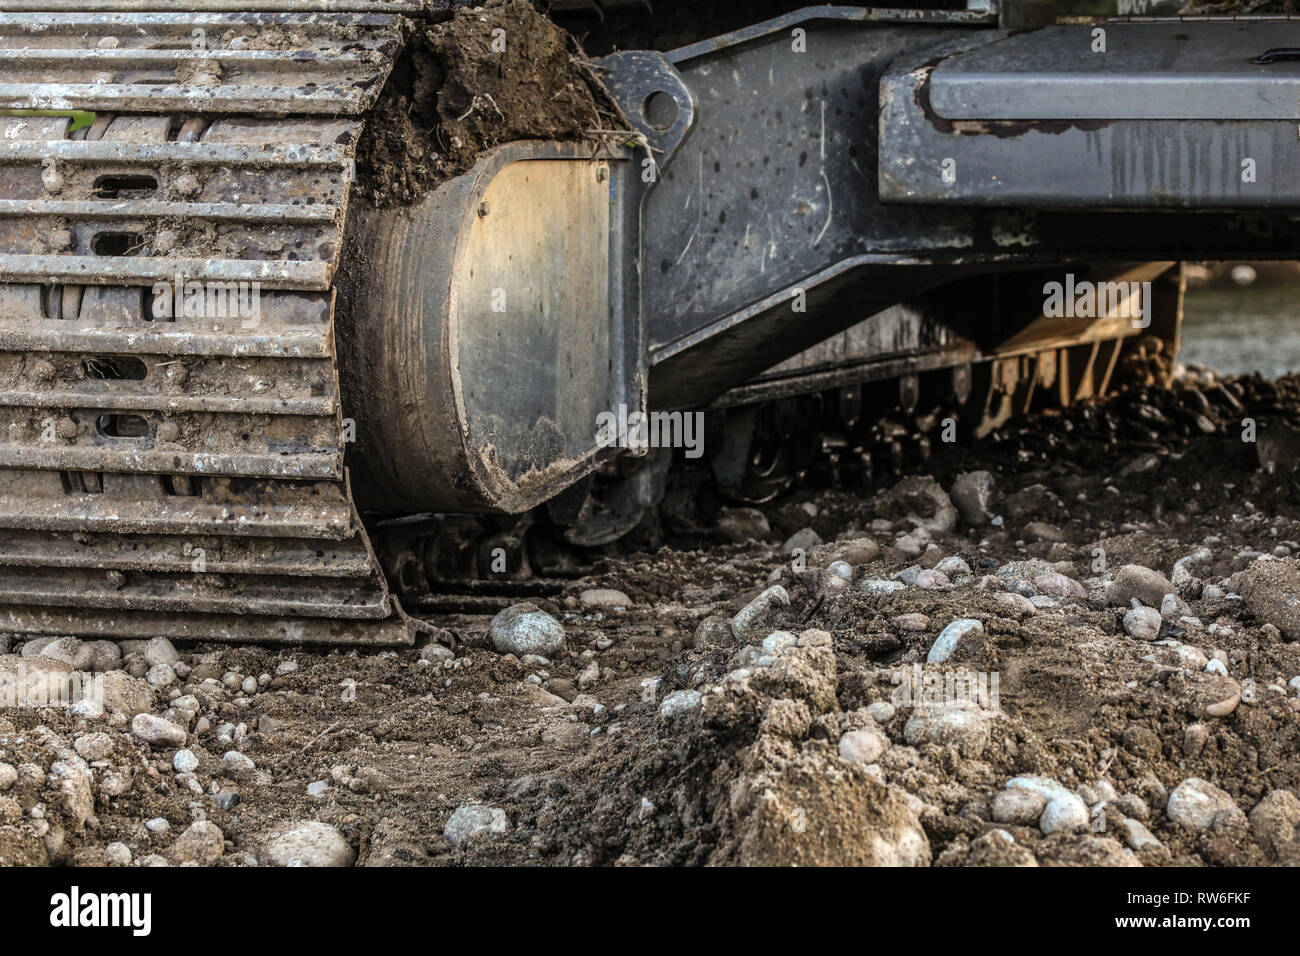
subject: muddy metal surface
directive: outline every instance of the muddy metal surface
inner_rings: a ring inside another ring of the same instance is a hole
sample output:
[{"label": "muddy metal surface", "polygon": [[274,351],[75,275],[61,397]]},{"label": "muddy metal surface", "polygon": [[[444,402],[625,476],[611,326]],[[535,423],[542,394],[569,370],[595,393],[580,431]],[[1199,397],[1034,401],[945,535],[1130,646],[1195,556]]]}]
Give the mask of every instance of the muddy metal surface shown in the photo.
[{"label": "muddy metal surface", "polygon": [[[1219,381],[1203,374],[1164,392],[1141,390],[1007,427],[974,447],[943,447],[925,473],[888,487],[799,491],[760,510],[725,510],[709,547],[610,558],[558,596],[493,623],[490,614],[440,617],[441,641],[416,651],[381,652],[3,639],[0,688],[77,668],[103,672],[106,707],[9,708],[0,713],[0,863],[237,864],[300,862],[373,865],[850,863],[1063,865],[1276,864],[1299,860],[1300,717],[1300,497],[1289,425],[1300,419],[1300,379]],[[1259,442],[1242,441],[1245,420],[1255,421]]]}]

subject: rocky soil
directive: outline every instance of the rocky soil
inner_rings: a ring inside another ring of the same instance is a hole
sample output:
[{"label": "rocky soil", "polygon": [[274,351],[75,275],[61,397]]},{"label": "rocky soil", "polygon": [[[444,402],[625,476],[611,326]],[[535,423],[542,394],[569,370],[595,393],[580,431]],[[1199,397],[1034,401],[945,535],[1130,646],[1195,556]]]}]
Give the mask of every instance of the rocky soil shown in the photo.
[{"label": "rocky soil", "polygon": [[762,508],[723,511],[711,547],[608,558],[553,599],[491,615],[443,616],[441,640],[418,650],[374,652],[0,637],[0,696],[30,704],[52,689],[80,703],[0,708],[0,863],[160,866],[493,864],[1270,865],[1300,862],[1300,499],[1292,425],[1300,416],[1300,379],[1224,381],[1194,372],[1169,391],[1134,389],[1114,400],[1010,425],[973,447],[941,446],[923,473],[876,488],[805,489]]}]

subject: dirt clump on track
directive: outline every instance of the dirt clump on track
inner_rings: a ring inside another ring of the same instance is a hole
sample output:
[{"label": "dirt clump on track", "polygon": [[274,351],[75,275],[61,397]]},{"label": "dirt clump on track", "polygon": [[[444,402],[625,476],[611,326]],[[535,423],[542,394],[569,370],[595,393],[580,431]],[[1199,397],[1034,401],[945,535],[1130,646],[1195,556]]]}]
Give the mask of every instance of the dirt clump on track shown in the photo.
[{"label": "dirt clump on track", "polygon": [[587,139],[589,130],[609,127],[610,101],[589,69],[578,43],[523,0],[512,0],[443,12],[441,21],[415,21],[408,24],[405,49],[368,120],[358,147],[356,197],[379,207],[413,204],[441,182],[467,171],[484,151],[504,142],[532,139],[570,141]]}]

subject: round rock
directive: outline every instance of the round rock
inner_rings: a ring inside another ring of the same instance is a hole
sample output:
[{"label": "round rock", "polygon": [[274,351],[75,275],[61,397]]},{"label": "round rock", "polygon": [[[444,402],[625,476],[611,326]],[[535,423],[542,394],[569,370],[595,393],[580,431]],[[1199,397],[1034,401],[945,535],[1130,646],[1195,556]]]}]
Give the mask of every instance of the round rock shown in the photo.
[{"label": "round rock", "polygon": [[559,653],[565,648],[565,632],[559,621],[530,603],[522,603],[503,610],[494,617],[490,625],[490,636],[497,651],[503,654],[513,654],[520,658],[529,653],[550,657]]},{"label": "round rock", "polygon": [[840,738],[838,748],[840,757],[847,762],[861,764],[870,764],[876,762],[890,746],[889,740],[880,730],[873,728],[849,731]]},{"label": "round rock", "polygon": [[1166,814],[1173,821],[1195,829],[1208,829],[1221,814],[1227,817],[1239,816],[1241,812],[1229,794],[1205,780],[1193,777],[1185,780],[1169,794],[1166,806]]},{"label": "round rock", "polygon": [[318,821],[295,821],[273,829],[263,837],[257,856],[260,863],[267,866],[338,867],[350,867],[355,859],[355,853],[343,834],[333,827]]}]

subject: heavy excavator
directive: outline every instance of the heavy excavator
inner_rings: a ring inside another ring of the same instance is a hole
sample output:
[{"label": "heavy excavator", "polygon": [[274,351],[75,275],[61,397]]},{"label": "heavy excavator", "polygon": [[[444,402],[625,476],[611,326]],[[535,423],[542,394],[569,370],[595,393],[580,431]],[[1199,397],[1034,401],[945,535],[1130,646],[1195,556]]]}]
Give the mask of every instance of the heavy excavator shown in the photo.
[{"label": "heavy excavator", "polygon": [[[816,449],[868,471],[890,441],[880,423],[942,405],[978,435],[1042,400],[1065,404],[1107,394],[1126,376],[1166,381],[1178,345],[1183,259],[1296,258],[1300,199],[1300,24],[1287,16],[1058,19],[1042,0],[973,0],[961,9],[811,6],[661,49],[608,47],[593,65],[621,114],[614,142],[522,140],[493,145],[468,169],[406,205],[352,204],[358,143],[404,46],[404,23],[428,15],[430,4],[386,0],[0,0],[0,630],[28,634],[385,646],[415,642],[426,626],[402,606],[463,556],[471,573],[503,549],[513,575],[529,562],[509,516],[535,513],[575,546],[615,541],[662,501],[673,454],[597,431],[614,410],[706,413],[706,461],[719,487],[739,500],[763,501],[805,472]],[[649,16],[645,3],[552,3],[550,17],[578,34]]]}]

